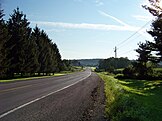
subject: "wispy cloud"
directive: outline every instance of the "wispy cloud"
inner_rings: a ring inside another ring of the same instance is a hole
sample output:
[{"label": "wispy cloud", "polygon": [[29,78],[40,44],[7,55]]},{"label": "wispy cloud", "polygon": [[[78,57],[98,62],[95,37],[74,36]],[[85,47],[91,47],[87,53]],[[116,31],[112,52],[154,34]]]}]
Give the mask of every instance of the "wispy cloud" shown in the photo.
[{"label": "wispy cloud", "polygon": [[133,17],[137,20],[142,21],[146,21],[146,22],[154,18],[152,16],[148,16],[138,15],[133,15]]},{"label": "wispy cloud", "polygon": [[81,23],[70,23],[58,22],[54,22],[38,21],[33,21],[30,23],[37,24],[39,26],[53,27],[57,28],[70,29],[87,29],[98,30],[111,31],[109,30],[120,31],[137,31],[139,28],[140,27],[130,26],[114,25],[104,24],[97,24]]},{"label": "wispy cloud", "polygon": [[99,6],[103,5],[105,4],[101,1],[103,0],[95,0],[96,5]]},{"label": "wispy cloud", "polygon": [[[141,27],[138,27],[132,26],[128,24],[127,24],[121,20],[104,12],[102,11],[97,11],[103,16],[108,17],[114,20],[120,24],[123,25],[123,28],[127,28],[129,30],[127,31],[132,31],[133,29],[133,31],[138,33],[143,36],[149,39],[150,39],[150,35],[149,37],[148,34],[146,32],[146,28],[142,28],[141,30]],[[146,19],[144,16],[133,16],[137,18],[135,19],[139,19],[142,20]],[[149,21],[147,18],[147,22]]]},{"label": "wispy cloud", "polygon": [[98,11],[100,14],[106,17],[112,18],[114,20],[122,25],[126,26],[130,26],[119,19],[106,13],[102,11]]},{"label": "wispy cloud", "polygon": [[[120,25],[104,24],[99,24],[83,23],[73,23],[57,22],[41,21],[34,21],[30,22],[33,24],[37,24],[39,26],[48,27],[48,28],[47,32],[48,30],[51,31],[57,31],[57,29],[59,30],[63,30],[65,31],[67,29],[88,29],[95,30],[112,31],[128,31],[137,32],[141,35],[148,38],[148,35],[146,35],[146,28],[141,29],[141,27],[134,26],[127,24],[121,20],[102,11],[97,11],[103,16],[108,17],[119,23]],[[143,16],[133,16],[139,19],[145,19],[141,17]]]},{"label": "wispy cloud", "polygon": [[82,0],[74,0],[74,2],[82,2]]}]

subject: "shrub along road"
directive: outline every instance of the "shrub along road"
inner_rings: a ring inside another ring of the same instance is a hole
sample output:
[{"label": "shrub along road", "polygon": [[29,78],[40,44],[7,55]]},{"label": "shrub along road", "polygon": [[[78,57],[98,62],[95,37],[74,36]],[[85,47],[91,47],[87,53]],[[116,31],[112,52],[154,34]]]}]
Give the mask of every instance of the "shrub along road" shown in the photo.
[{"label": "shrub along road", "polygon": [[54,77],[42,79],[35,79],[31,81],[21,81],[12,83],[8,83],[0,84],[0,120],[3,121],[11,121],[9,120],[16,121],[38,121],[36,120],[45,121],[71,121],[98,120],[102,120],[103,116],[102,116],[104,109],[103,105],[100,104],[104,102],[103,89],[103,83],[99,77],[88,69],[85,71],[58,77]]}]

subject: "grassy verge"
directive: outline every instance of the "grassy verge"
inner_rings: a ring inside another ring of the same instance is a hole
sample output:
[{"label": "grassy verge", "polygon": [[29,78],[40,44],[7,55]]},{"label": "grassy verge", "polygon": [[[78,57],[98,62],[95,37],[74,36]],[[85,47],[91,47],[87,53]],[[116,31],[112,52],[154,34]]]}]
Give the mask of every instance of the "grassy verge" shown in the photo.
[{"label": "grassy verge", "polygon": [[6,79],[0,80],[0,83],[4,83],[18,81],[22,81],[35,79],[46,78],[53,77],[51,76],[60,76],[73,73],[76,72],[84,71],[85,69],[81,67],[77,66],[73,66],[71,70],[72,71],[61,71],[60,73],[56,73],[53,75],[51,72],[51,74],[47,76],[43,76],[43,75],[38,76],[37,72],[36,75],[31,77],[30,76],[28,77],[21,77],[21,75],[16,75],[18,74],[14,75],[14,79]]},{"label": "grassy verge", "polygon": [[99,73],[98,75],[104,80],[105,84],[106,104],[105,113],[107,118],[112,121],[161,121],[162,117],[162,95],[161,97],[162,91],[162,80],[151,81],[143,80],[129,80],[131,79],[119,80],[116,79],[112,76],[106,75],[105,73]]},{"label": "grassy verge", "polygon": [[21,77],[14,79],[0,80],[0,83],[5,83],[9,82],[22,81],[35,79],[46,78],[47,78],[55,76],[60,76],[68,74],[71,74],[73,72],[69,71],[64,71],[62,72],[53,74],[55,75],[45,76],[38,76],[30,77],[26,77],[22,78],[24,77],[21,78]]}]

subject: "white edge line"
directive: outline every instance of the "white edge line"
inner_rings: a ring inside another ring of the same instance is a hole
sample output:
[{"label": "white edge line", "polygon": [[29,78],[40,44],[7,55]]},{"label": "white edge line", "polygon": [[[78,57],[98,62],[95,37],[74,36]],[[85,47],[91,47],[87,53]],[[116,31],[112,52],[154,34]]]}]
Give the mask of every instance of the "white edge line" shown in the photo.
[{"label": "white edge line", "polygon": [[74,83],[64,87],[55,91],[43,96],[39,98],[37,98],[31,101],[17,107],[11,110],[6,112],[6,113],[0,115],[0,119],[8,115],[9,114],[14,112],[26,106],[31,104],[44,98],[58,92],[68,88],[82,81],[83,80],[84,80],[90,76],[91,74],[91,70],[90,73],[87,77],[85,77]]}]

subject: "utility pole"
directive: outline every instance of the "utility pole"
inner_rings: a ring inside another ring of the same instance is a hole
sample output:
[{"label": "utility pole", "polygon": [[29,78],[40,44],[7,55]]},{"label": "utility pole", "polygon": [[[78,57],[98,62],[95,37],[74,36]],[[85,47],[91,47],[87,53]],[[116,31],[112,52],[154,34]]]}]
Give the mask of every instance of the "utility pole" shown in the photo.
[{"label": "utility pole", "polygon": [[115,58],[117,58],[117,47],[115,45],[115,51],[114,49],[115,54]]}]

